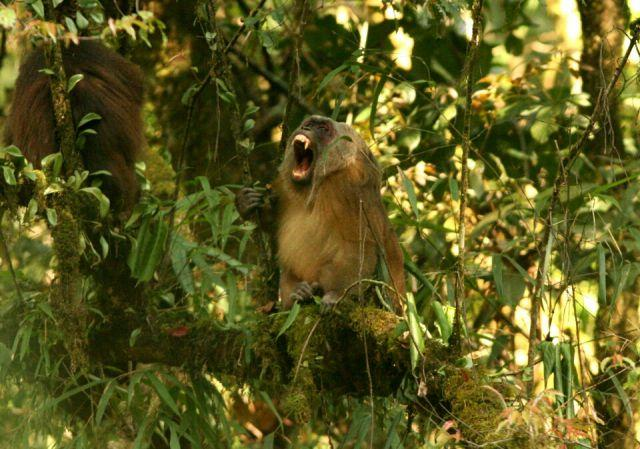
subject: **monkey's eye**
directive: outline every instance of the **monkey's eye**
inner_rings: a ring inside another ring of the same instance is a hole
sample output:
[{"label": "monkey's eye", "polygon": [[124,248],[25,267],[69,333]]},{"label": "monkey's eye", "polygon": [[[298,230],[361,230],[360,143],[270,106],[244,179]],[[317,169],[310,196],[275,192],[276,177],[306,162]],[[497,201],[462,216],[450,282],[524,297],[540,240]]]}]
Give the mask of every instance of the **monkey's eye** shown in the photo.
[{"label": "monkey's eye", "polygon": [[329,133],[329,127],[327,123],[320,123],[316,125],[317,129],[320,133],[325,135]]}]

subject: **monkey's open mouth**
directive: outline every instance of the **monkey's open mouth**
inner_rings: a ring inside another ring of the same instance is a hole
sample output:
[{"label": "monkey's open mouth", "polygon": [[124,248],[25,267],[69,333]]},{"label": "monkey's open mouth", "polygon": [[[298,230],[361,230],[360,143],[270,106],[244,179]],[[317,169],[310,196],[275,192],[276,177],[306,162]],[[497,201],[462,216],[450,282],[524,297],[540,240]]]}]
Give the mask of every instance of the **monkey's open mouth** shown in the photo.
[{"label": "monkey's open mouth", "polygon": [[314,158],[314,154],[311,141],[305,134],[299,134],[294,137],[293,142],[292,142],[295,160],[296,164],[292,172],[292,177],[294,180],[299,182],[306,181],[310,178],[311,172],[311,168]]}]

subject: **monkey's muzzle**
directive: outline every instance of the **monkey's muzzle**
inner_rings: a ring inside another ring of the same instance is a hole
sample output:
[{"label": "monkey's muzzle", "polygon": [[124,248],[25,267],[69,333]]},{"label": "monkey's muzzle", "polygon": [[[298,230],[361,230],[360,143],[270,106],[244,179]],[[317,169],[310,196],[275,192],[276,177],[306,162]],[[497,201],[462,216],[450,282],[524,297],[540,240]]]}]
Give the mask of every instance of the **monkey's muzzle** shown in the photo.
[{"label": "monkey's muzzle", "polygon": [[295,166],[291,174],[294,181],[299,182],[303,182],[307,181],[311,178],[312,170],[312,165],[314,158],[314,154],[312,142],[310,138],[304,134],[300,133],[294,137],[292,142],[295,161]]}]

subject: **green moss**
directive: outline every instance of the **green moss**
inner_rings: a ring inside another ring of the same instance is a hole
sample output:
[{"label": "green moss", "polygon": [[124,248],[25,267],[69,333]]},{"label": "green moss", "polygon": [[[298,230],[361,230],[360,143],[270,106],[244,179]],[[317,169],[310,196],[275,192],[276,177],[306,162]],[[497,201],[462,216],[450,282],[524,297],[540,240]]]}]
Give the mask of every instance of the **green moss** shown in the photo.
[{"label": "green moss", "polygon": [[450,399],[452,415],[461,424],[460,428],[465,438],[478,443],[485,443],[496,440],[494,433],[498,427],[504,407],[502,401],[497,393],[485,387],[486,383],[480,382],[476,375],[470,370],[450,368],[445,379],[444,389],[445,397]]},{"label": "green moss", "polygon": [[528,426],[518,425],[499,425],[504,424],[505,403],[499,386],[489,383],[479,371],[447,366],[445,372],[443,390],[444,396],[450,404],[451,415],[459,423],[458,427],[465,439],[486,448],[519,449],[526,447],[534,447],[544,449],[550,449],[559,447],[557,441],[545,434],[531,434]]},{"label": "green moss", "polygon": [[388,340],[393,338],[393,331],[399,322],[399,318],[395,314],[370,306],[363,307],[353,307],[349,314],[349,320],[353,323],[356,330],[360,333],[365,333],[373,338],[378,342],[388,342]]},{"label": "green moss", "polygon": [[312,417],[312,410],[310,404],[308,392],[298,386],[294,386],[286,391],[283,396],[282,403],[282,409],[285,416],[289,417],[298,423],[304,423],[309,422]]},{"label": "green moss", "polygon": [[57,224],[52,227],[53,250],[57,260],[56,277],[50,289],[50,300],[59,320],[59,328],[63,335],[64,341],[71,358],[71,366],[73,370],[87,363],[86,349],[87,345],[86,325],[87,319],[87,309],[82,296],[80,269],[80,263],[82,255],[81,240],[81,228],[78,218],[75,196],[66,192],[56,196],[52,203],[57,214]]},{"label": "green moss", "polygon": [[151,190],[154,195],[163,198],[168,198],[173,195],[175,188],[175,172],[172,166],[158,153],[157,149],[149,148],[143,156],[146,167],[145,175],[150,182],[151,186]]}]

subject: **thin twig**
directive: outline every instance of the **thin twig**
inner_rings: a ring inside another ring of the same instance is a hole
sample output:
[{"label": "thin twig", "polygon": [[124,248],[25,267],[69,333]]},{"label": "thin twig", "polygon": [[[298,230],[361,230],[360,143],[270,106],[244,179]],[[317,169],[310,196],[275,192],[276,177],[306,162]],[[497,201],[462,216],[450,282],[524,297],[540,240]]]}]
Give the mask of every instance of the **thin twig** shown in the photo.
[{"label": "thin twig", "polygon": [[587,127],[579,140],[571,146],[567,156],[562,159],[554,181],[553,191],[546,214],[544,234],[540,243],[542,264],[538,265],[536,282],[531,297],[531,317],[528,356],[528,366],[531,370],[530,379],[527,386],[529,395],[532,394],[534,385],[533,366],[535,359],[536,345],[538,338],[538,332],[539,310],[552,250],[554,237],[553,228],[553,213],[558,203],[563,180],[562,171],[569,173],[573,165],[582,152],[589,138],[596,135],[601,129],[595,129],[596,124],[600,119],[602,114],[606,107],[607,100],[614,88],[640,36],[640,22],[637,21],[631,24],[632,34],[629,44],[611,79],[606,87],[598,96]]},{"label": "thin twig", "polygon": [[466,101],[464,113],[463,146],[461,162],[460,202],[458,232],[458,253],[456,275],[454,328],[451,338],[451,345],[459,352],[461,348],[462,327],[464,323],[465,278],[466,232],[465,217],[467,205],[468,177],[468,156],[471,149],[471,138],[472,98],[474,82],[474,72],[480,40],[483,0],[475,0],[472,9],[473,26],[471,39],[468,45],[464,73],[466,77]]},{"label": "thin twig", "polygon": [[299,371],[303,361],[305,352],[310,340],[314,333],[321,320],[322,316],[319,316],[316,320],[309,332],[305,340],[301,349],[299,358],[298,359],[294,373],[292,384],[295,384]]},{"label": "thin twig", "polygon": [[293,39],[294,43],[293,48],[293,54],[288,85],[289,92],[282,123],[282,136],[280,144],[280,155],[284,152],[289,134],[290,134],[289,123],[291,119],[294,103],[299,103],[293,99],[296,90],[299,86],[298,85],[300,74],[300,54],[303,41],[303,35],[306,22],[307,6],[307,0],[297,0],[295,4],[294,15],[298,20],[295,26]]},{"label": "thin twig", "polygon": [[237,41],[246,28],[246,23],[248,18],[254,17],[258,12],[263,7],[267,0],[261,0],[259,4],[251,11],[247,18],[243,22],[240,28],[236,32],[231,39],[227,45],[224,50],[224,54],[227,54]]}]

